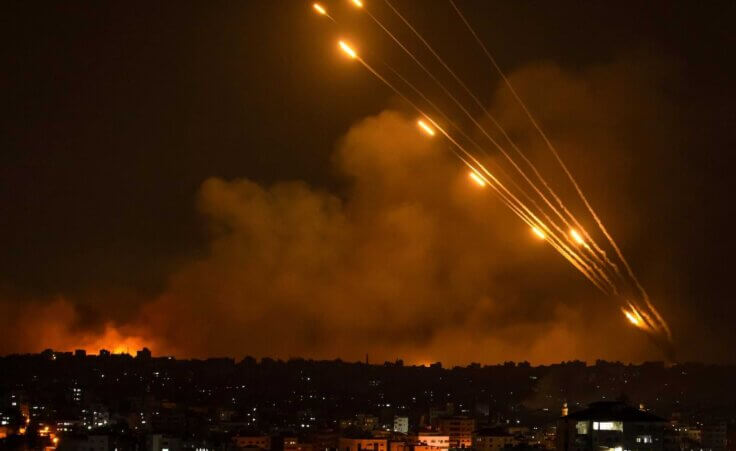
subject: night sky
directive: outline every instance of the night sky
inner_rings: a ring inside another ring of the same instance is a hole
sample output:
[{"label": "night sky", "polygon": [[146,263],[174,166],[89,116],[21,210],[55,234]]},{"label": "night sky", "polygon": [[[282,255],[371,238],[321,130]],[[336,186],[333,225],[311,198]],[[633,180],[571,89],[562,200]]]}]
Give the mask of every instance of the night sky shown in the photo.
[{"label": "night sky", "polygon": [[[365,70],[337,52],[336,39],[347,36],[379,70],[388,62],[441,103],[441,94],[368,18],[344,1],[326,1],[339,26],[313,13],[309,1],[238,1],[224,2],[7,2],[0,7],[2,118],[0,126],[0,354],[48,349],[130,349],[147,345],[157,354],[336,358],[443,362],[457,364],[511,360],[545,363],[567,359],[637,361],[663,358],[645,335],[624,323],[617,299],[607,299],[550,248],[530,237],[528,228],[489,193],[474,188],[442,140],[426,140],[415,128],[416,113]],[[671,327],[679,359],[733,363],[736,334],[730,256],[734,256],[733,153],[736,143],[734,2],[515,2],[457,1],[552,139]],[[581,215],[585,212],[485,57],[445,1],[394,0],[397,7],[457,71]],[[440,74],[441,70],[381,0],[365,5]]]}]

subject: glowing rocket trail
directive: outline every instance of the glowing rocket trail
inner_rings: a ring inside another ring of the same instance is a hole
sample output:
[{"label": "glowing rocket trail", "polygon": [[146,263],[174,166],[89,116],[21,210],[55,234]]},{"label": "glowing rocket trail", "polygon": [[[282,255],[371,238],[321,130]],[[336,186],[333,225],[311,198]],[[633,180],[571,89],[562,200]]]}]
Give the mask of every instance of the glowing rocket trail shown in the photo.
[{"label": "glowing rocket trail", "polygon": [[[393,7],[389,0],[383,0],[394,12],[421,41],[450,74],[491,120],[515,150],[532,169],[536,176],[550,193],[567,216],[582,230],[578,221],[567,209],[556,194],[547,183],[533,164],[521,151],[511,139],[503,128],[485,108],[479,100],[412,25]],[[420,63],[375,17],[371,15],[372,19],[424,70],[446,93],[476,125],[486,136],[503,154],[528,183],[545,202],[550,209],[569,227],[570,225],[565,218],[549,201],[544,195],[505,151],[485,130],[447,89]],[[615,274],[620,275],[616,266],[607,257],[590,235],[585,232],[585,238],[592,243],[597,252],[593,252],[579,233],[575,232],[572,237],[577,243],[582,245],[598,263],[592,262],[584,253],[583,256],[593,267],[596,273],[609,284],[613,291],[617,293],[616,285],[610,279],[604,270],[597,263],[603,264],[604,268],[609,267],[613,268]],[[555,222],[550,222],[556,227]]]},{"label": "glowing rocket trail", "polygon": [[326,10],[323,6],[318,3],[314,3],[313,5],[313,9],[319,14],[323,15],[327,15],[327,11]]},{"label": "glowing rocket trail", "polygon": [[[462,13],[452,0],[448,0],[491,62],[494,67],[502,78],[512,94],[524,111],[530,121],[540,134],[549,148],[550,149],[570,180],[589,211],[608,240],[616,251],[621,260],[627,268],[629,274],[638,286],[646,298],[646,294],[626,262],[622,254],[595,213],[584,195],[554,147],[534,118],[501,69]],[[536,168],[517,148],[517,151],[532,169],[536,176],[555,199],[558,204],[579,228],[580,224],[564,205],[561,200],[551,188],[539,173]],[[617,275],[621,277],[618,267],[609,259],[606,254],[585,231],[586,239],[592,243],[596,253],[612,267]]]},{"label": "glowing rocket trail", "polygon": [[[488,184],[493,188],[505,204],[526,223],[539,238],[545,239],[564,257],[604,293],[610,292],[602,287],[601,282],[615,292],[615,286],[603,270],[583,253],[579,255],[572,249],[568,247],[516,197],[511,193],[470,154],[443,130],[439,129],[457,147],[470,158],[472,162],[454,152],[471,170],[471,178],[480,185]],[[528,194],[509,177],[509,181],[534,205],[559,232],[563,240],[572,240],[587,250],[591,250],[586,241],[590,242],[605,258],[600,263],[608,263],[618,273],[616,266],[606,258],[605,254],[579,224],[573,215],[566,209],[557,195],[549,187],[533,165],[521,152],[500,125],[491,117],[492,121],[531,168],[559,204],[563,210],[582,231],[582,236],[576,231],[568,236],[544,212]],[[418,60],[413,54],[390,33],[370,12],[366,11],[369,15],[443,90],[506,157],[553,212],[570,228],[568,221],[549,201],[495,140],[484,129],[455,97]],[[372,73],[418,111],[424,114],[419,108],[374,69],[358,56],[354,49],[342,40],[338,45],[350,58],[357,59]],[[441,110],[420,91],[398,73],[389,67],[401,80],[434,109],[454,128],[481,151],[486,152],[476,143]],[[482,104],[441,59],[411,25],[407,24],[458,82],[482,109]],[[434,136],[434,130],[420,119],[419,127],[430,136]],[[662,318],[644,295],[648,305],[658,319]],[[479,175],[478,167],[487,173],[493,181]],[[639,314],[639,309],[631,306],[633,312],[642,317],[645,313]],[[364,6],[359,0],[352,0],[356,6]],[[548,232],[549,236],[538,227],[539,224]],[[599,256],[593,251],[592,256],[598,260]],[[385,1],[398,14],[389,1]],[[586,260],[593,268],[589,266],[582,260]],[[650,319],[645,323],[653,323]]]},{"label": "glowing rocket trail", "polygon": [[546,235],[540,229],[536,227],[532,227],[531,229],[532,231],[538,238],[543,240],[546,239]]},{"label": "glowing rocket trail", "polygon": [[477,172],[470,170],[469,175],[470,179],[472,180],[481,187],[485,187],[486,186],[486,182],[481,178]]},{"label": "glowing rocket trail", "polygon": [[[427,68],[374,16],[367,10],[365,10],[374,22],[412,59],[481,131],[489,140],[505,157],[523,178],[544,201],[547,206],[570,228],[570,225],[565,218],[552,204],[505,150],[485,129],[451,92]],[[481,108],[517,151],[532,168],[541,179],[541,176],[533,165],[523,154],[496,120],[488,113],[483,105],[472,92],[442,59],[418,32],[388,0],[383,0],[423,43],[435,57],[475,101],[477,105]],[[605,266],[605,262],[600,260],[597,255],[591,256],[599,262],[593,263],[584,253],[583,256],[590,264],[595,266],[597,272],[613,287],[616,287],[598,264]],[[526,192],[513,182],[517,188],[538,210],[543,211],[531,198]],[[406,80],[401,77],[404,82],[414,90],[418,91]],[[422,95],[423,98],[438,111],[437,107]],[[556,223],[547,217],[548,221],[557,228]],[[473,142],[482,152],[487,153],[479,146]],[[453,127],[459,129],[453,122]],[[580,227],[575,219],[575,224]],[[552,193],[558,200],[557,195]],[[568,211],[564,210],[570,215]]]},{"label": "glowing rocket trail", "polygon": [[[555,192],[551,188],[541,175],[535,166],[521,151],[498,121],[489,113],[483,104],[431,46],[397,9],[387,0],[383,0],[425,46],[456,81],[474,101],[477,105],[492,122],[511,145],[518,155],[522,158],[553,197],[560,207],[575,224],[578,228],[582,228],[576,218],[569,212]],[[562,220],[566,227],[570,227],[569,223],[510,156],[486,131],[462,105],[447,90],[433,75],[433,79],[442,88],[471,120],[506,158],[526,181],[543,200],[548,207]],[[607,263],[618,273],[617,267],[605,256],[605,252],[599,252],[602,256],[595,253],[591,255],[598,263],[591,262],[602,275],[615,287],[608,277],[597,264],[602,264],[605,269]],[[599,250],[601,249],[590,236],[585,237]],[[377,20],[373,18],[394,40],[398,42]],[[405,46],[398,44],[406,51]]]},{"label": "glowing rocket trail", "polygon": [[335,19],[327,12],[327,10],[322,4],[318,3],[313,3],[312,7],[317,14],[324,16],[328,18],[333,22],[336,23]]},{"label": "glowing rocket trail", "polygon": [[579,245],[584,245],[585,243],[584,239],[581,236],[579,232],[575,229],[571,229],[570,231],[570,235],[576,243],[581,244]]},{"label": "glowing rocket trail", "polygon": [[[366,13],[414,62],[463,112],[466,116],[470,118],[497,147],[499,147],[497,143],[487,134],[481,125],[477,122],[473,116],[449,90],[420,60],[389,30],[367,9],[363,9]],[[389,70],[418,95],[439,114],[448,123],[469,142],[482,153],[486,154],[485,150],[469,136],[453,121],[433,102],[410,82],[390,66],[386,65]],[[508,181],[528,200],[533,203],[538,210],[543,211],[525,190],[518,185],[502,168],[497,167],[505,176]],[[545,213],[544,215],[549,222],[557,226]],[[535,191],[541,195],[536,187]],[[559,217],[561,215],[555,211]],[[559,233],[564,233],[560,229]],[[530,184],[531,182],[525,177]]]},{"label": "glowing rocket trail", "polygon": [[[648,294],[639,281],[617,244],[604,225],[602,221],[590,204],[587,198],[555,148],[524,102],[513,87],[503,71],[470,24],[453,0],[448,0],[475,39],[514,97],[553,155],[574,187],[578,195],[624,266],[628,275],[634,283],[641,294],[649,309],[655,316],[657,321],[670,339],[671,337],[670,329],[655,307],[651,304]],[[597,252],[610,262],[603,251],[595,242],[591,240]],[[617,265],[610,263],[620,277]]]},{"label": "glowing rocket trail", "polygon": [[631,312],[622,307],[622,311],[628,320],[635,326],[640,327],[642,324],[641,320],[637,317],[633,311]]},{"label": "glowing rocket trail", "polygon": [[[483,133],[506,157],[515,167],[524,178],[545,201],[548,205],[554,209],[551,204],[505,151],[485,130],[474,117],[450,91],[369,11],[364,10],[378,26],[432,79],[475,124]],[[586,273],[592,273],[603,284],[609,286],[608,290],[616,293],[616,288],[608,276],[597,263],[593,261],[586,255],[573,252],[569,246],[564,247],[568,250],[556,249],[567,257],[582,260],[576,267],[583,265]],[[482,152],[486,152],[466,134],[452,121],[448,118],[446,114],[412,84],[387,64],[388,68],[453,126],[459,132]],[[507,177],[517,190],[541,212],[545,218],[560,234],[565,240],[570,240],[567,236],[522,188],[517,185],[513,178]],[[365,60],[360,61],[382,81],[403,98],[408,101],[406,97],[373,69],[365,64]],[[549,235],[553,235],[559,243],[560,239],[551,230],[547,229]],[[347,48],[342,49],[353,58],[354,51],[351,55]],[[564,220],[560,213],[555,210],[556,214]],[[601,287],[597,282],[596,286]]]},{"label": "glowing rocket trail", "polygon": [[[469,152],[437,124],[430,120],[435,129],[439,130],[461,153],[453,151],[466,165],[477,174],[479,169],[486,173],[481,178],[495,190],[506,204],[510,208],[525,222],[531,227],[541,225],[550,237],[555,237],[552,231],[542,222],[515,196],[505,188],[503,184],[497,179]],[[610,294],[610,290],[603,288],[604,282],[600,280],[595,272],[571,249],[559,240],[548,240],[558,252],[566,258],[600,290],[605,294]],[[339,41],[338,45],[349,57],[358,61],[377,78],[391,89],[424,117],[428,118],[426,113],[364,60],[344,41]]]},{"label": "glowing rocket trail", "polygon": [[344,41],[340,40],[338,44],[341,50],[351,58],[357,60],[358,56],[354,49],[350,46]]},{"label": "glowing rocket trail", "polygon": [[432,128],[428,125],[421,119],[417,121],[417,125],[427,134],[430,136],[435,136],[436,133],[433,128]]},{"label": "glowing rocket trail", "polygon": [[[418,89],[390,66],[385,66],[398,78],[437,112],[448,123],[462,136],[478,150],[483,153],[485,153],[484,149],[470,137],[457,125],[433,102],[429,99]],[[522,188],[504,171],[502,167],[497,166],[496,170],[503,174],[510,184],[529,201],[530,201],[535,208],[541,212],[547,222],[551,224],[556,229],[559,234],[567,239],[566,235],[554,221],[541,209],[533,198]],[[608,277],[595,262],[591,262],[583,253],[582,257],[588,264],[592,265],[595,271],[606,283],[615,294],[616,289],[615,286]],[[537,227],[532,224],[532,228],[538,236],[546,239],[546,234]]]},{"label": "glowing rocket trail", "polygon": [[[603,293],[607,295],[612,293],[603,287],[604,282],[600,280],[597,276],[585,262],[581,260],[578,254],[555,236],[551,230],[512,193],[470,153],[459,144],[456,140],[440,127],[436,124],[433,124],[449,141],[465,155],[467,156],[470,161],[466,160],[462,155],[456,153],[460,159],[493,188],[512,210],[525,222],[531,227],[538,226],[542,228],[551,238],[548,242]],[[478,172],[480,169],[483,173]]]}]

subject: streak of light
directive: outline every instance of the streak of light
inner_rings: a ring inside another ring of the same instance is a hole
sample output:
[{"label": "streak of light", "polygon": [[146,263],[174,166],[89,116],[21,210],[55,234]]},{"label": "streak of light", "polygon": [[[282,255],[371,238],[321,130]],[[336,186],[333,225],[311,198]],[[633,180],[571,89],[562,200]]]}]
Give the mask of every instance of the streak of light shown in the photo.
[{"label": "streak of light", "polygon": [[[565,214],[579,227],[579,223],[564,205],[559,197],[550,187],[533,164],[523,153],[496,119],[489,113],[484,105],[472,91],[441,57],[416,29],[393,5],[389,0],[383,0],[391,9],[435,57],[435,58],[465,91],[498,129],[518,154],[530,167],[536,176],[550,193]],[[570,227],[569,222],[547,197],[508,153],[486,130],[448,89],[379,21],[370,12],[366,11],[374,21],[378,25],[394,40],[436,84],[452,100],[486,137],[504,156],[522,177],[533,189],[556,216],[560,218],[566,226]],[[615,292],[615,286],[601,268],[584,253],[582,258],[595,267]],[[601,257],[597,254],[591,252],[591,257],[601,264],[610,264],[610,260]],[[519,190],[528,198],[528,194],[524,190]],[[556,223],[549,221],[557,228]]]},{"label": "streak of light", "polygon": [[570,235],[573,239],[576,242],[581,245],[584,245],[585,243],[584,239],[582,237],[579,232],[575,229],[571,229],[570,231]]},{"label": "streak of light", "polygon": [[361,8],[364,6],[362,1],[360,0],[351,0],[351,1],[356,7]]},{"label": "streak of light", "polygon": [[327,15],[327,11],[326,10],[322,5],[318,3],[314,3],[313,5],[313,9],[319,14],[323,15]]},{"label": "streak of light", "polygon": [[486,186],[486,182],[475,172],[470,170],[469,175],[470,179],[472,180],[481,187],[485,187]]},{"label": "streak of light", "polygon": [[538,224],[544,227],[544,231],[551,238],[547,241],[567,260],[604,294],[609,295],[614,291],[607,279],[601,277],[574,249],[570,247],[541,221],[531,210],[512,193],[474,156],[428,116],[424,111],[363,59],[357,56],[357,60],[371,73],[429,121],[434,128],[443,134],[455,147],[452,151],[464,164],[496,192],[506,206],[510,208],[518,217],[531,228]]},{"label": "streak of light", "polygon": [[342,51],[347,54],[350,58],[354,59],[358,59],[358,55],[356,51],[348,45],[345,41],[341,40],[338,43],[338,44]]},{"label": "streak of light", "polygon": [[332,22],[337,23],[333,17],[328,13],[326,7],[319,3],[315,2],[312,6],[316,13],[320,15],[324,16],[330,19]]},{"label": "streak of light", "polygon": [[638,326],[639,326],[640,322],[631,312],[624,310],[623,311],[626,317],[633,325]]},{"label": "streak of light", "polygon": [[417,124],[424,132],[430,136],[435,136],[436,134],[435,130],[431,127],[425,122],[423,120],[419,119],[417,122]]},{"label": "streak of light", "polygon": [[[617,244],[605,227],[579,186],[557,151],[532,114],[492,55],[453,0],[448,0],[475,39],[528,118],[545,142],[547,146],[565,173],[589,212],[625,267],[629,276],[648,303],[648,295],[631,268]],[[619,278],[623,278],[617,266],[609,259],[604,251],[588,236],[596,251],[602,259],[612,266]],[[654,309],[656,317],[657,315],[668,331],[669,329],[664,321]],[[557,197],[558,203],[564,208]],[[547,187],[552,193],[551,188]],[[569,216],[573,217],[567,212]]]},{"label": "streak of light", "polygon": [[535,226],[531,228],[532,231],[538,238],[543,240],[546,239],[546,236],[544,232],[537,227]]},{"label": "streak of light", "polygon": [[652,322],[650,317],[644,312],[635,306],[630,302],[628,302],[628,310],[624,307],[620,308],[629,322],[636,327],[650,333],[655,332],[659,332],[658,325]]},{"label": "streak of light", "polygon": [[[488,133],[483,127],[442,82],[389,30],[368,10],[363,9],[369,16],[422,70],[463,112],[505,156],[535,191],[556,214],[569,227],[565,219],[554,207],[510,156]],[[447,117],[447,115],[410,82],[389,66],[390,70],[439,114],[455,129],[481,152],[487,155],[487,152]],[[567,236],[538,204],[534,199],[498,166],[499,172],[506,174],[506,177],[514,187],[544,215],[546,220],[554,226],[562,236]],[[406,24],[425,44],[435,55],[446,68],[452,72],[430,46],[390,3],[385,1]],[[583,253],[582,257],[597,270],[615,292],[615,287],[605,273]],[[461,83],[463,82],[453,73],[451,74]],[[465,85],[466,91],[470,90]]]}]

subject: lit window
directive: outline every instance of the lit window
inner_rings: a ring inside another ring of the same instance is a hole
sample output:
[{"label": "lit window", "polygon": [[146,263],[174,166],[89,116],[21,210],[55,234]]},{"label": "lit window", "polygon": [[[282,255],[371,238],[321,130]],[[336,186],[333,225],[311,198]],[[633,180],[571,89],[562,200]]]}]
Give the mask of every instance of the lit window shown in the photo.
[{"label": "lit window", "polygon": [[589,423],[586,421],[580,421],[576,423],[576,428],[577,434],[582,435],[588,434],[589,430]]},{"label": "lit window", "polygon": [[593,430],[612,431],[623,431],[623,423],[619,421],[615,421],[611,422],[593,422]]}]

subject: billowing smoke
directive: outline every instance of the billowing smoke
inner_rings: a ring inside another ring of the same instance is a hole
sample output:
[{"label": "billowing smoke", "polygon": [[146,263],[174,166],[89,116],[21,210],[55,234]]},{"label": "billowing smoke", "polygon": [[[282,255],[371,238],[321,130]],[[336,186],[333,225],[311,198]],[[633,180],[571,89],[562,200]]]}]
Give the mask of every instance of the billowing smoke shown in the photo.
[{"label": "billowing smoke", "polygon": [[[210,238],[206,254],[183,264],[170,277],[163,292],[144,303],[132,321],[118,322],[105,316],[92,327],[79,323],[73,300],[33,303],[21,312],[6,312],[0,328],[6,351],[103,346],[120,348],[120,342],[151,347],[156,354],[171,353],[180,356],[261,356],[360,359],[367,353],[375,360],[402,358],[410,362],[442,361],[451,364],[475,361],[527,360],[538,363],[580,358],[637,360],[658,355],[641,334],[625,325],[616,302],[604,298],[552,250],[539,240],[489,192],[471,183],[440,137],[429,139],[415,128],[415,116],[395,111],[387,111],[357,122],[340,141],[331,164],[350,188],[339,196],[294,180],[264,186],[245,178],[229,180],[214,177],[203,181],[195,204],[207,224]],[[580,179],[606,218],[626,215],[630,193],[624,174],[631,169],[623,158],[643,149],[630,147],[636,134],[651,133],[651,125],[640,121],[656,104],[644,86],[652,73],[621,63],[570,74],[551,64],[526,68],[511,77],[575,168],[583,172]],[[492,111],[546,171],[554,171],[523,116],[503,89],[495,95]],[[635,239],[636,222],[617,219],[612,228],[621,239]],[[621,93],[621,76],[631,81]]]}]

